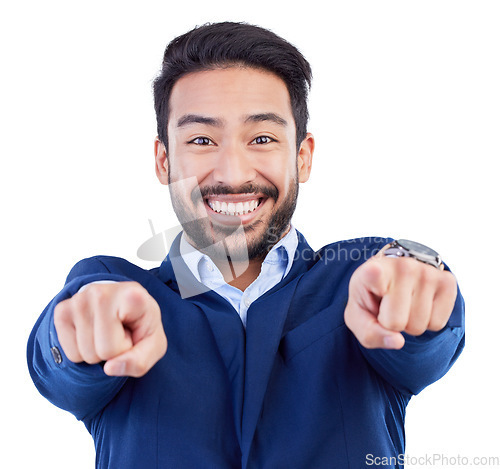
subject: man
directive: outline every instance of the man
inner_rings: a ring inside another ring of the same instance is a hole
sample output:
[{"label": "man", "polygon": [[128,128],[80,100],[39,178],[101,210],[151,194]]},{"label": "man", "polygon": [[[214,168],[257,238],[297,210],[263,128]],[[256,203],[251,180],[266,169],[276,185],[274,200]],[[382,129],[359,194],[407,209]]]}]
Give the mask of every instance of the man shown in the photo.
[{"label": "man", "polygon": [[32,380],[43,395],[84,422],[96,441],[96,467],[129,468],[175,467],[198,468],[319,468],[402,467],[405,408],[412,396],[445,374],[464,348],[463,303],[454,278],[433,251],[412,242],[369,238],[333,243],[315,253],[291,223],[300,183],[308,181],[315,141],[307,131],[307,93],[311,78],[310,66],[296,48],[267,30],[244,24],[222,23],[202,26],[172,41],[165,51],[162,72],[153,85],[159,133],[155,143],[156,173],[161,183],[169,185],[173,206],[184,230],[159,268],[146,271],[119,258],[100,256],[81,261],[71,270],[64,288],[47,307],[34,327],[27,350]]}]

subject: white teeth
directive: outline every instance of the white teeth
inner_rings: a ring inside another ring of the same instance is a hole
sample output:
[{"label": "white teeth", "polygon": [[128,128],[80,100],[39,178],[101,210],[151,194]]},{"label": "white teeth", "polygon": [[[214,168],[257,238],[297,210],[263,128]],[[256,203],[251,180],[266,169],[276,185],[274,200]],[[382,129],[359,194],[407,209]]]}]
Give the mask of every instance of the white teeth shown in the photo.
[{"label": "white teeth", "polygon": [[243,215],[249,213],[253,211],[258,207],[259,203],[257,199],[249,201],[235,203],[231,202],[228,203],[215,200],[213,201],[207,201],[209,206],[216,212],[221,213],[226,215],[237,216]]}]

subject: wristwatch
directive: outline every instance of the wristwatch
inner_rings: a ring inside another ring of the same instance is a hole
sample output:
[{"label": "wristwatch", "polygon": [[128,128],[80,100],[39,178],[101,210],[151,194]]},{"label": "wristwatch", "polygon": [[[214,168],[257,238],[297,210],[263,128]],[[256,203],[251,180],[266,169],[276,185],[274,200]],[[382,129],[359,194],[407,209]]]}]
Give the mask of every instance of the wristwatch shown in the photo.
[{"label": "wristwatch", "polygon": [[404,239],[399,239],[391,243],[388,248],[384,251],[384,255],[390,257],[410,257],[440,269],[442,268],[442,261],[440,255],[432,249],[422,244],[412,241]]}]

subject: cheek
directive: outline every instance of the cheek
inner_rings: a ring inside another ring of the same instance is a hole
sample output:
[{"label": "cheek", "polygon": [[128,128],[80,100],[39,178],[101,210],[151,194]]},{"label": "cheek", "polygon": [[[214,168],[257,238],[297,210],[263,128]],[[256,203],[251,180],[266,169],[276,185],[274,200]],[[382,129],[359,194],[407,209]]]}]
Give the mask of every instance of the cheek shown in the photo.
[{"label": "cheek", "polygon": [[261,173],[265,178],[275,186],[276,186],[280,193],[280,197],[286,197],[290,185],[290,181],[296,179],[297,171],[296,160],[290,161],[290,160],[273,163],[268,162]]},{"label": "cheek", "polygon": [[172,136],[168,142],[168,157],[170,169],[170,175],[172,181],[177,181],[184,178],[187,178],[195,174],[189,174],[186,170],[186,165],[185,163],[186,159],[182,153],[182,147],[181,143],[174,133],[170,128],[168,134]]},{"label": "cheek", "polygon": [[172,179],[169,185],[170,192],[175,199],[183,204],[188,204],[192,203],[192,193],[195,197],[199,195],[198,182],[196,177],[186,177],[182,178],[172,178]]},{"label": "cheek", "polygon": [[169,157],[170,170],[171,180],[176,182],[193,178],[198,181],[202,180],[207,171],[200,159],[192,158],[188,155],[182,155],[172,152]]},{"label": "cheek", "polygon": [[212,164],[210,159],[199,155],[195,155],[188,152],[182,147],[172,142],[172,145],[168,147],[171,150],[169,154],[170,176],[172,181],[179,181],[183,179],[194,178],[201,182],[210,174]]}]

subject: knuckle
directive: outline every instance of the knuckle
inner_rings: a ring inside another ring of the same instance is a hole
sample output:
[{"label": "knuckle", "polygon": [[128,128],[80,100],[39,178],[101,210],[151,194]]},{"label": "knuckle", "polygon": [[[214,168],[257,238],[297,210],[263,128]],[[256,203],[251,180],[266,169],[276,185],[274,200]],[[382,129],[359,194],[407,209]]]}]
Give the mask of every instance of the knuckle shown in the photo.
[{"label": "knuckle", "polygon": [[92,365],[94,365],[99,363],[102,361],[101,358],[96,355],[92,355],[84,361],[87,362],[85,363]]},{"label": "knuckle", "polygon": [[349,307],[349,302],[344,311],[344,322],[346,325],[348,329],[352,330],[352,326],[351,319],[352,317],[351,310]]},{"label": "knuckle", "polygon": [[145,303],[149,295],[145,289],[137,282],[127,282],[127,284],[123,286],[123,297],[126,302],[131,303],[135,305],[141,305]]},{"label": "knuckle", "polygon": [[62,326],[70,321],[72,316],[72,312],[67,300],[66,300],[57,304],[54,309],[54,321],[56,328]]},{"label": "knuckle", "polygon": [[456,279],[453,274],[450,273],[452,272],[443,272],[441,277],[441,281],[442,287],[446,294],[450,295],[448,296],[456,297],[457,293],[457,283]]},{"label": "knuckle", "polygon": [[419,336],[423,334],[427,329],[427,326],[422,324],[416,323],[409,323],[405,329],[405,332],[413,336]]},{"label": "knuckle", "polygon": [[442,330],[447,324],[448,322],[448,318],[443,318],[439,317],[439,318],[436,317],[431,319],[428,329],[435,332]]},{"label": "knuckle", "polygon": [[88,294],[87,289],[86,291],[75,294],[71,299],[72,304],[74,304],[76,310],[79,311],[83,311],[87,310],[88,306]]},{"label": "knuckle", "polygon": [[376,336],[372,330],[368,328],[367,330],[366,328],[360,332],[358,336],[358,341],[360,342],[362,346],[369,349],[374,348],[378,345],[377,344]]},{"label": "knuckle", "polygon": [[103,360],[108,360],[115,357],[117,355],[111,344],[103,342],[102,342],[95,344],[96,354],[99,358],[101,362]]},{"label": "knuckle", "polygon": [[84,362],[90,365],[95,365],[101,362],[102,361],[101,358],[96,355],[91,355],[83,361],[86,361]]},{"label": "knuckle", "polygon": [[386,329],[393,331],[396,331],[400,332],[404,329],[406,325],[403,319],[397,315],[390,315],[392,316],[387,316],[379,319],[380,324]]},{"label": "knuckle", "polygon": [[423,266],[420,273],[420,278],[421,282],[427,285],[428,285],[432,284],[436,282],[436,274],[439,273],[435,268],[431,266],[423,265]]},{"label": "knuckle", "polygon": [[350,286],[353,287],[357,285],[370,285],[375,286],[379,284],[383,278],[384,274],[384,265],[380,259],[372,258],[358,267],[351,277]]},{"label": "knuckle", "polygon": [[133,375],[137,377],[141,377],[145,375],[149,369],[149,367],[146,358],[141,356],[136,359],[134,365],[134,370]]},{"label": "knuckle", "polygon": [[97,305],[98,307],[102,307],[106,305],[109,299],[109,290],[108,285],[102,284],[94,284],[89,287],[88,291],[92,298],[93,303]]},{"label": "knuckle", "polygon": [[160,356],[162,357],[166,352],[168,348],[168,341],[166,336],[164,332],[162,331],[161,337],[160,340]]},{"label": "knuckle", "polygon": [[100,332],[95,334],[94,339],[94,345],[96,353],[100,358],[102,360],[108,360],[116,357],[131,349],[133,345],[129,336],[121,330],[105,329]]},{"label": "knuckle", "polygon": [[356,325],[354,308],[352,306],[352,301],[350,298],[349,300],[346,307],[344,311],[344,322],[349,330],[350,330],[354,333],[355,333]]},{"label": "knuckle", "polygon": [[71,362],[75,363],[79,363],[83,360],[81,356],[78,352],[71,349],[65,350],[63,346],[63,348],[64,352],[66,356]]},{"label": "knuckle", "polygon": [[377,277],[383,275],[383,265],[379,259],[375,258],[371,258],[366,262],[361,265],[357,270],[358,275],[363,275],[371,277]]},{"label": "knuckle", "polygon": [[82,350],[81,349],[80,354],[84,362],[88,364],[93,365],[98,363],[102,361],[98,355],[96,354],[95,350]]},{"label": "knuckle", "polygon": [[401,259],[397,259],[396,268],[396,272],[398,276],[405,277],[411,276],[414,274],[416,267],[415,263],[418,262],[413,259],[407,258],[399,258]]}]

